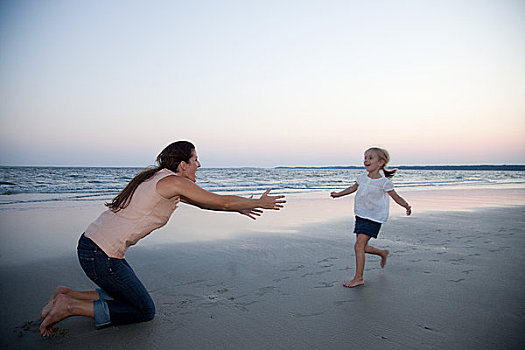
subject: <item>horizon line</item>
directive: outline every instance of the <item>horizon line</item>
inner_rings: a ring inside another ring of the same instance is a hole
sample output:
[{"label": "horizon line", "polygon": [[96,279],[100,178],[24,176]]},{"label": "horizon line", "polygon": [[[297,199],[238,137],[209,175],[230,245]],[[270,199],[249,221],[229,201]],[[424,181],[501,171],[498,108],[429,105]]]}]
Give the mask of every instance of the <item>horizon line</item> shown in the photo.
[{"label": "horizon line", "polygon": [[[283,165],[266,167],[262,166],[228,166],[202,167],[202,169],[362,169],[365,167],[361,165],[325,165],[307,166],[299,165],[295,166]],[[489,164],[486,163],[482,164],[441,164],[419,165],[396,165],[388,166],[389,169],[397,168],[402,169],[408,169],[412,168],[416,169],[429,168],[478,168],[483,167],[490,168],[494,168],[498,167],[503,168],[511,168],[509,167],[519,168],[525,170],[525,164]],[[142,168],[144,169],[154,167],[154,165],[144,166],[116,166],[94,165],[0,165],[0,168]]]}]

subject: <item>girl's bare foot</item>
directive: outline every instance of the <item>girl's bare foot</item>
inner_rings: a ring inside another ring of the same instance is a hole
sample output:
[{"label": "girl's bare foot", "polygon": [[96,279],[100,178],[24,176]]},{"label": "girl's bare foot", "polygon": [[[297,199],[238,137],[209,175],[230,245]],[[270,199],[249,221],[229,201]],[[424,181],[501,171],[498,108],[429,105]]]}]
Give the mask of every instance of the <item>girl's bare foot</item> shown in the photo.
[{"label": "girl's bare foot", "polygon": [[58,286],[54,294],[51,298],[44,306],[41,312],[41,320],[44,320],[49,312],[52,308],[56,299],[56,297],[60,294],[66,294],[71,291],[73,290],[69,288],[64,286]]},{"label": "girl's bare foot", "polygon": [[349,288],[353,288],[362,285],[364,285],[364,280],[362,279],[357,279],[355,278],[350,281],[343,284],[343,286]]},{"label": "girl's bare foot", "polygon": [[41,335],[46,337],[53,335],[53,331],[52,326],[58,322],[72,315],[69,309],[71,298],[63,294],[59,294],[55,299],[54,303],[51,309],[47,314],[40,327]]},{"label": "girl's bare foot", "polygon": [[386,264],[387,260],[387,256],[389,255],[389,250],[386,249],[382,251],[384,252],[381,256],[381,262],[380,264],[381,268],[384,268]]}]

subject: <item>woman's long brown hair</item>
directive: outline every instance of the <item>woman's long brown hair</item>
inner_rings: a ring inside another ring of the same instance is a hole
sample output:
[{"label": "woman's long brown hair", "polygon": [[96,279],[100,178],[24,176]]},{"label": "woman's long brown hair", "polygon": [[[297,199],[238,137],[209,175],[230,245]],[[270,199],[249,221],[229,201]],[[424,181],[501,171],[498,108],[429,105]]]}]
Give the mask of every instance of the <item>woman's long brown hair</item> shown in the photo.
[{"label": "woman's long brown hair", "polygon": [[174,172],[176,172],[179,165],[182,161],[189,162],[195,148],[193,144],[187,141],[179,141],[169,144],[156,158],[157,167],[145,170],[136,175],[118,195],[110,202],[104,204],[114,212],[117,212],[127,207],[129,204],[137,187],[143,182],[149,179],[160,170],[165,168]]}]

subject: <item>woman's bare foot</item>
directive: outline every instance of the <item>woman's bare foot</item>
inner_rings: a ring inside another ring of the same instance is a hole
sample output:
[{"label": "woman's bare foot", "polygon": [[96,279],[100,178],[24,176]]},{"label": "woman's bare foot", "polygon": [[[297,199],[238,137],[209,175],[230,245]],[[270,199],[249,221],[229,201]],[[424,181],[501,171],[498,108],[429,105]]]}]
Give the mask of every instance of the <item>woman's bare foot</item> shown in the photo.
[{"label": "woman's bare foot", "polygon": [[56,299],[56,297],[60,294],[66,294],[73,290],[69,288],[64,286],[58,286],[54,294],[51,298],[44,306],[41,312],[41,320],[44,320],[49,312],[52,308]]},{"label": "woman's bare foot", "polygon": [[382,251],[384,252],[381,256],[381,262],[380,264],[381,268],[384,268],[386,264],[387,260],[387,256],[389,255],[389,250],[386,249]]},{"label": "woman's bare foot", "polygon": [[362,279],[357,279],[355,278],[350,281],[343,284],[343,286],[349,288],[353,288],[362,285],[364,285],[364,280]]},{"label": "woman's bare foot", "polygon": [[52,326],[58,322],[72,315],[69,309],[70,305],[70,301],[73,299],[63,294],[59,294],[55,299],[54,303],[51,309],[41,324],[40,329],[41,335],[46,337],[53,335],[53,331]]}]

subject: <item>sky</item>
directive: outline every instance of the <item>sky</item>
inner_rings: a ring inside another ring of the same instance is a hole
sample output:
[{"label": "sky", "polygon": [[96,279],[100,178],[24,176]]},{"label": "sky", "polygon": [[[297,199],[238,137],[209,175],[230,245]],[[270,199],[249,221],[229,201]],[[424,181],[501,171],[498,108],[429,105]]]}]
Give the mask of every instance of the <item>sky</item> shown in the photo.
[{"label": "sky", "polygon": [[388,149],[391,155],[391,165],[471,164],[525,164],[525,1],[511,0],[315,1],[303,0],[227,1],[137,1],[1,0],[0,5],[0,165],[77,166],[149,166],[164,147],[175,140],[190,140],[195,144],[203,167],[240,167],[361,165],[365,149],[375,145]]}]

